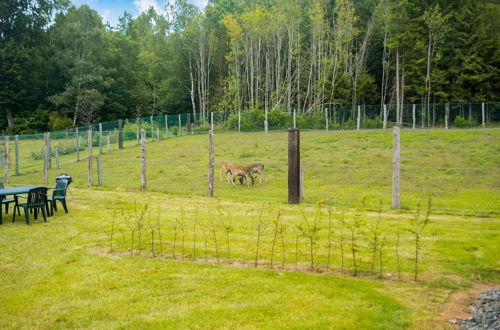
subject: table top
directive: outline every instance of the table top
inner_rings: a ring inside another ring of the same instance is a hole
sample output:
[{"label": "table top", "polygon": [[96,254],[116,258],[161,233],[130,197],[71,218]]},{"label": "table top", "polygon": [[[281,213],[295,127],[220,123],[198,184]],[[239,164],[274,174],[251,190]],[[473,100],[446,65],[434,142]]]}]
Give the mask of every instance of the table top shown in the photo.
[{"label": "table top", "polygon": [[29,192],[32,189],[42,187],[44,186],[21,186],[19,187],[13,187],[0,189],[0,196],[13,195],[21,194],[25,194]]}]

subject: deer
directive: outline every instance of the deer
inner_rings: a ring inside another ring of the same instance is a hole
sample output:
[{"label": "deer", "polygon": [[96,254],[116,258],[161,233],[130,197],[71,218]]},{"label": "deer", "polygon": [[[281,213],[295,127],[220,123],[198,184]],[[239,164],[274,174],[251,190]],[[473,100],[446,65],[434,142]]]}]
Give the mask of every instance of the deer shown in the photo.
[{"label": "deer", "polygon": [[265,175],[264,170],[264,164],[260,163],[255,163],[247,167],[250,177],[252,181],[252,185],[254,185],[255,181],[255,177],[252,175],[255,173],[259,174],[259,185],[262,181],[262,177],[266,176]]},{"label": "deer", "polygon": [[[228,179],[230,180],[230,184],[231,182],[234,188],[235,186],[235,181],[236,177],[241,176],[245,181],[248,188],[249,186],[249,177],[251,177],[251,173],[249,171],[248,167],[243,166],[233,165],[232,167],[227,170]],[[243,184],[243,180],[240,180],[240,183]]]},{"label": "deer", "polygon": [[221,167],[220,172],[220,181],[222,181],[222,173],[225,172],[227,177],[228,183],[230,183],[229,178],[229,170],[234,166],[231,162],[225,161],[223,161],[219,163],[220,167]]}]

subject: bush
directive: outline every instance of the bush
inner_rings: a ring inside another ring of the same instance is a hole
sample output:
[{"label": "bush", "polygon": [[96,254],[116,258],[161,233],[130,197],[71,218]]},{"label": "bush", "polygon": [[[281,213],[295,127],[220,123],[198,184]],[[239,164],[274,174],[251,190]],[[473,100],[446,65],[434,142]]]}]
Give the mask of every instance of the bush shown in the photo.
[{"label": "bush", "polygon": [[462,117],[458,115],[453,122],[454,126],[459,127],[467,127],[468,125],[467,121]]},{"label": "bush", "polygon": [[383,128],[383,123],[377,115],[375,118],[376,119],[367,119],[363,125],[364,128],[370,129]]}]

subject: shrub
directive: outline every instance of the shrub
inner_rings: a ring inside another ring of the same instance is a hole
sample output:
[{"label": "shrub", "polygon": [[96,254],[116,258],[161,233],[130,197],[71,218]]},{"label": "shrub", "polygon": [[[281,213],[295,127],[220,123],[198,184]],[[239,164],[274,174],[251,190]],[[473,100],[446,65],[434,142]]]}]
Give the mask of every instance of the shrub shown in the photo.
[{"label": "shrub", "polygon": [[468,126],[468,122],[462,117],[458,115],[455,119],[453,123],[455,127],[466,127]]}]

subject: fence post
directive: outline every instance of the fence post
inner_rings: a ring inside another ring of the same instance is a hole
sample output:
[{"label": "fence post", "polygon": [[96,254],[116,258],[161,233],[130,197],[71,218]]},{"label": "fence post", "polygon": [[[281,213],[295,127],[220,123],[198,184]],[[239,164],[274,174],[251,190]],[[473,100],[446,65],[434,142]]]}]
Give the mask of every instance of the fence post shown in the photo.
[{"label": "fence post", "polygon": [[98,184],[99,186],[103,185],[103,180],[102,163],[102,155],[98,155],[97,158],[97,164],[98,180]]},{"label": "fence post", "polygon": [[140,119],[138,118],[136,118],[136,142],[138,146],[140,143]]},{"label": "fence post", "polygon": [[288,130],[288,204],[299,204],[301,195],[300,178],[300,130],[293,128]]},{"label": "fence post", "polygon": [[210,113],[211,118],[210,116],[211,127],[211,130],[214,131],[214,115],[213,111],[211,112]]},{"label": "fence post", "polygon": [[187,121],[186,123],[187,131],[188,135],[190,133],[192,133],[191,128],[191,115],[189,112],[187,115]]},{"label": "fence post", "polygon": [[397,210],[401,208],[400,197],[400,128],[396,126],[393,129],[393,149],[392,180],[392,208]]},{"label": "fence post", "polygon": [[48,166],[50,170],[52,168],[51,159],[51,133],[49,132],[47,133],[48,149]]},{"label": "fence post", "polygon": [[165,128],[166,138],[168,138],[168,115],[165,115]]},{"label": "fence post", "polygon": [[5,141],[4,164],[4,177],[5,183],[9,183],[9,179],[10,161],[10,151],[9,140],[9,136],[6,135],[5,137]]},{"label": "fence post", "polygon": [[151,139],[154,140],[154,118],[152,114],[150,118],[151,128]]},{"label": "fence post", "polygon": [[80,160],[80,147],[79,130],[77,126],[75,130],[76,137],[76,141],[77,155],[77,162],[81,161]]},{"label": "fence post", "polygon": [[241,111],[239,108],[238,113],[238,132],[241,132]]},{"label": "fence post", "polygon": [[160,134],[160,130],[158,126],[157,129],[157,139],[159,142],[161,138]]},{"label": "fence post", "polygon": [[449,121],[449,105],[450,104],[446,103],[445,108],[445,129],[448,129]]},{"label": "fence post", "polygon": [[118,145],[119,149],[123,149],[123,120],[121,119],[119,119],[118,124],[119,124],[118,141]]},{"label": "fence post", "polygon": [[486,103],[482,102],[482,127],[485,127],[486,120],[485,119],[485,104]]},{"label": "fence post", "polygon": [[101,155],[103,153],[102,150],[102,133],[103,135],[102,127],[102,123],[99,123],[99,142],[98,140],[99,144],[99,154]]},{"label": "fence post", "polygon": [[294,107],[293,112],[293,128],[296,129],[296,110]]},{"label": "fence post", "polygon": [[328,131],[329,131],[329,123],[328,112],[328,108],[325,108],[325,130]]},{"label": "fence post", "polygon": [[182,125],[181,116],[179,113],[178,118],[178,134],[176,135],[181,136],[182,134]]},{"label": "fence post", "polygon": [[92,131],[90,128],[87,132],[88,137],[87,140],[88,146],[87,144],[88,154],[88,184],[89,186],[93,186],[93,181],[92,162]]},{"label": "fence post", "polygon": [[19,139],[18,135],[15,135],[15,175],[18,176],[19,176]]},{"label": "fence post", "polygon": [[145,191],[147,186],[146,175],[146,134],[144,129],[141,129],[141,191]]},{"label": "fence post", "polygon": [[59,160],[59,154],[58,147],[55,147],[55,151],[56,165],[56,169],[59,169],[60,165]]},{"label": "fence post", "polygon": [[386,129],[387,127],[387,106],[385,103],[383,106],[383,129]]},{"label": "fence post", "polygon": [[415,129],[416,129],[416,106],[417,105],[413,104],[412,111],[412,128]]},{"label": "fence post", "polygon": [[264,132],[267,133],[268,133],[268,110],[266,107],[265,112],[264,128]]},{"label": "fence post", "polygon": [[209,134],[209,161],[208,182],[208,197],[213,197],[214,195],[214,165],[215,167],[214,160],[215,147],[214,144],[214,131],[210,129]]},{"label": "fence post", "polygon": [[[49,153],[48,148],[48,133],[44,133],[44,184],[47,185],[48,185],[48,164],[49,160],[48,153]],[[8,154],[7,151],[6,149],[6,154]],[[7,158],[6,161],[5,163],[7,163]]]},{"label": "fence post", "polygon": [[110,154],[111,152],[110,137],[110,136],[108,133],[107,140],[107,153]]},{"label": "fence post", "polygon": [[358,104],[357,120],[357,128],[358,132],[360,130],[361,122],[361,108]]}]

